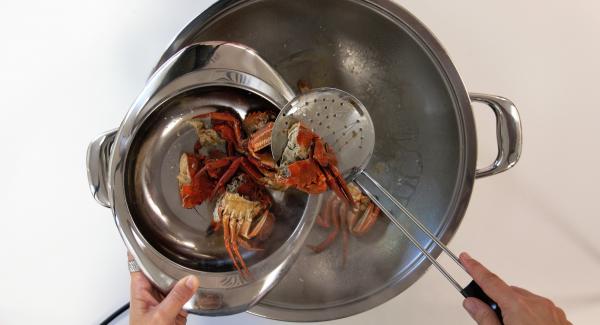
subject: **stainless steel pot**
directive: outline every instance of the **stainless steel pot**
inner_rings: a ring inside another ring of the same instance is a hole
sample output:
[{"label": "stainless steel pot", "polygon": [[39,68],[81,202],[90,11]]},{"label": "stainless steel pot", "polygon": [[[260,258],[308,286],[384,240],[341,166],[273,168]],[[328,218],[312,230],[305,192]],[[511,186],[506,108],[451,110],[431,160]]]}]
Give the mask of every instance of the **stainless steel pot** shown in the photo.
[{"label": "stainless steel pot", "polygon": [[289,269],[309,233],[319,205],[319,197],[296,192],[274,193],[271,211],[278,215],[274,233],[261,251],[243,252],[253,279],[244,279],[235,271],[218,235],[207,236],[206,231],[214,208],[205,203],[197,209],[185,209],[181,207],[176,178],[179,170],[179,158],[183,152],[192,152],[197,137],[193,128],[186,123],[191,117],[218,109],[230,109],[241,115],[257,107],[279,109],[293,97],[293,93],[277,73],[252,50],[242,45],[222,42],[204,42],[187,46],[174,54],[155,71],[129,111],[119,129],[102,135],[91,144],[88,151],[88,173],[92,193],[99,203],[112,209],[118,229],[127,247],[146,276],[161,290],[167,292],[178,279],[190,274],[200,278],[200,288],[185,308],[191,312],[208,315],[224,315],[246,311],[263,297]]},{"label": "stainless steel pot", "polygon": [[[159,67],[182,48],[194,42],[216,39],[244,43],[255,49],[293,86],[302,79],[314,87],[333,87],[342,89],[358,97],[367,107],[375,125],[377,137],[373,158],[367,170],[415,213],[444,243],[448,242],[459,226],[467,206],[475,178],[499,173],[513,166],[519,158],[521,139],[519,115],[511,102],[501,97],[467,93],[455,68],[440,44],[422,23],[401,7],[389,0],[221,0],[198,16],[177,36],[159,62]],[[352,241],[349,259],[345,269],[341,265],[339,247],[333,247],[325,253],[315,255],[305,250],[285,277],[251,312],[260,316],[291,321],[313,321],[340,318],[367,310],[384,302],[400,293],[417,280],[429,265],[421,253],[416,249],[393,227],[382,221],[366,236]],[[471,101],[480,101],[489,105],[497,116],[498,157],[488,168],[476,170],[476,139]],[[325,231],[314,228],[307,241],[313,243],[323,238]],[[423,246],[432,247],[427,237],[411,228]],[[431,248],[434,255],[440,254],[437,249]]]}]

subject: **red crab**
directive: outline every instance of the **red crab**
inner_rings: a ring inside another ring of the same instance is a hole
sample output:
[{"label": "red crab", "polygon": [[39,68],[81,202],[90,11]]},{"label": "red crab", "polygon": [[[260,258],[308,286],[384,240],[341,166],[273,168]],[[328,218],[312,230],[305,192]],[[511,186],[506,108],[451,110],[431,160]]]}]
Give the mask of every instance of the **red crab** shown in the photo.
[{"label": "red crab", "polygon": [[256,239],[259,241],[263,241],[268,238],[274,227],[275,217],[269,210],[272,203],[271,198],[264,188],[253,181],[251,177],[244,173],[240,173],[227,184],[225,192],[218,198],[211,224],[214,230],[218,230],[221,226],[223,229],[225,247],[236,269],[245,277],[251,276],[240,252],[238,244],[246,249],[251,250],[257,249],[249,240]]},{"label": "red crab", "polygon": [[[183,153],[180,159],[180,171],[178,177],[180,192],[183,208],[191,208],[202,203],[202,202],[211,197],[213,190],[223,175],[234,160],[234,157],[228,157],[217,159],[202,159],[193,154]],[[201,163],[205,164],[202,167]]]},{"label": "red crab", "polygon": [[278,166],[270,158],[262,159],[267,154],[259,152],[270,146],[273,123],[269,122],[263,128],[257,131],[249,138],[247,151],[260,171],[277,169],[277,174],[270,175],[271,182],[283,188],[294,187],[302,191],[313,194],[324,193],[329,187],[342,199],[353,205],[353,200],[346,183],[338,169],[335,155],[330,147],[316,134],[310,130],[300,122],[293,124],[288,131],[288,142]]},{"label": "red crab", "polygon": [[[181,198],[183,207],[192,208],[208,200],[216,199],[216,206],[210,228],[211,232],[223,229],[225,247],[236,269],[245,277],[250,276],[247,267],[239,251],[239,246],[249,249],[257,249],[253,242],[266,240],[273,228],[275,218],[269,211],[272,201],[265,187],[281,190],[293,187],[305,192],[315,194],[325,192],[330,187],[343,200],[354,205],[354,199],[346,183],[337,168],[337,162],[334,154],[327,144],[323,143],[321,138],[300,123],[294,124],[290,129],[288,135],[288,144],[279,163],[273,160],[270,150],[270,143],[273,124],[276,114],[272,111],[259,110],[249,113],[243,121],[232,113],[224,111],[213,112],[199,115],[190,120],[189,124],[195,128],[198,139],[193,153],[183,153],[180,160],[180,170],[178,178]],[[250,137],[245,139],[244,132]]]}]

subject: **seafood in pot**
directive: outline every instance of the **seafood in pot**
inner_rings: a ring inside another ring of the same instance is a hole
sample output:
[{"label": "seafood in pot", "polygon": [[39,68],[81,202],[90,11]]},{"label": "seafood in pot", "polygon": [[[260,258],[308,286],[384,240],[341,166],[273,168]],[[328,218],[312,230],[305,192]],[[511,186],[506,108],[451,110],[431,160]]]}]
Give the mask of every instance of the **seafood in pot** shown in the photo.
[{"label": "seafood in pot", "polygon": [[353,206],[333,195],[329,197],[316,220],[317,225],[326,229],[331,229],[328,235],[320,244],[308,246],[317,254],[327,249],[335,240],[341,231],[342,243],[342,265],[345,265],[346,259],[348,254],[349,238],[350,234],[354,236],[359,237],[367,233],[373,226],[377,220],[381,210],[353,183],[349,183],[348,187],[355,203]]},{"label": "seafood in pot", "polygon": [[272,160],[270,150],[268,156],[260,151],[270,147],[273,124],[271,121],[251,136],[248,142],[248,152],[258,169],[263,170],[267,178],[266,184],[277,189],[284,189],[292,187],[307,193],[316,194],[323,193],[329,188],[335,191],[338,196],[352,205],[353,201],[346,183],[337,166],[337,160],[333,151],[320,137],[305,126],[300,122],[295,123],[288,129],[288,141],[279,164],[275,165]]},{"label": "seafood in pot", "polygon": [[256,249],[248,240],[256,238],[260,241],[267,239],[272,231],[275,220],[273,214],[269,211],[272,201],[268,193],[265,189],[258,185],[245,173],[240,173],[227,184],[225,192],[218,198],[211,225],[213,231],[221,227],[223,228],[224,238],[224,243],[227,251],[236,268],[245,276],[250,275],[247,267],[239,251],[239,245],[249,250]]},{"label": "seafood in pot", "polygon": [[249,277],[250,273],[239,249],[259,250],[262,242],[268,239],[274,227],[275,217],[270,211],[272,200],[267,189],[283,191],[292,188],[312,194],[323,193],[330,188],[339,196],[339,200],[351,206],[356,206],[353,194],[338,170],[335,154],[327,144],[316,134],[300,123],[292,125],[288,133],[288,143],[281,161],[275,162],[270,151],[270,143],[273,124],[276,114],[272,111],[259,110],[248,113],[243,121],[234,113],[227,111],[220,111],[199,115],[187,122],[195,129],[198,138],[192,152],[185,152],[181,154],[178,179],[181,200],[183,208],[192,208],[208,201],[216,203],[208,233],[222,232],[226,250],[234,266],[243,277]]}]

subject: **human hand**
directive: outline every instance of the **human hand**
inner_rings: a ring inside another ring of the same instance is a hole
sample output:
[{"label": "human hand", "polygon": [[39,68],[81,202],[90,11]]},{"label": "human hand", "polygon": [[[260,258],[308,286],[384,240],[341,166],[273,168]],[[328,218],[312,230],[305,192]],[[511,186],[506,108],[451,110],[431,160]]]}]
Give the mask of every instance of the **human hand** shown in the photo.
[{"label": "human hand", "polygon": [[[475,281],[489,297],[496,301],[502,311],[502,317],[505,325],[564,325],[571,324],[566,318],[564,311],[558,307],[550,300],[532,293],[527,290],[514,286],[510,286],[466,253],[462,253],[459,258],[461,263]],[[489,306],[476,298],[470,297],[463,300],[463,306],[475,321],[480,325],[500,325],[498,318]]]},{"label": "human hand", "polygon": [[[165,296],[153,286],[143,273],[139,272],[131,272],[130,297],[130,311],[129,313],[130,325],[150,324],[155,325],[169,325],[174,324],[179,325],[186,324],[187,318],[187,312],[182,309],[184,304],[191,298],[196,291],[199,285],[199,280],[195,277],[190,275],[178,281],[171,291]],[[133,258],[128,252],[128,259],[133,261]]]}]

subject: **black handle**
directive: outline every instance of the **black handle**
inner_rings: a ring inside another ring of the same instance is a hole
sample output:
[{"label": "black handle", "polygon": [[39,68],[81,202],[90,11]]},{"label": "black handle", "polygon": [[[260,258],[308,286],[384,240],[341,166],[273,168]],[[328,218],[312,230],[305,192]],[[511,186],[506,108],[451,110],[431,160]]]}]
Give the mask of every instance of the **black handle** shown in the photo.
[{"label": "black handle", "polygon": [[498,304],[485,293],[481,288],[475,281],[471,281],[463,290],[462,288],[461,294],[466,298],[470,297],[474,297],[482,301],[490,307],[496,314],[501,324],[505,324],[503,322],[501,310]]}]

